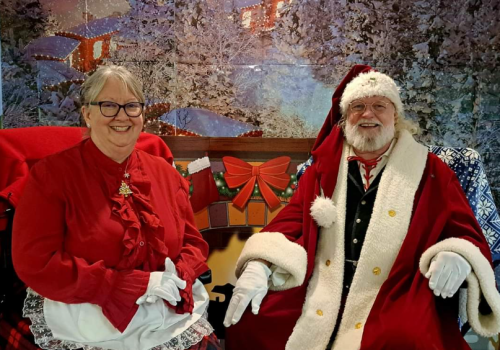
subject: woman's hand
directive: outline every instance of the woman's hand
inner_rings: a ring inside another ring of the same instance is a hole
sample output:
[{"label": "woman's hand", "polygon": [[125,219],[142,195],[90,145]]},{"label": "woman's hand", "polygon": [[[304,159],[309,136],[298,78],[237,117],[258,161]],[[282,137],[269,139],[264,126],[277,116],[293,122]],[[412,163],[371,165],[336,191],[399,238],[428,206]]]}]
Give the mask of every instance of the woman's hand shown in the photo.
[{"label": "woman's hand", "polygon": [[152,272],[151,274],[146,293],[135,302],[140,305],[145,302],[152,303],[156,302],[160,298],[170,303],[171,305],[176,306],[181,299],[179,292],[179,289],[184,289],[186,286],[186,282],[178,277],[175,266],[169,257],[165,259],[165,272]]}]

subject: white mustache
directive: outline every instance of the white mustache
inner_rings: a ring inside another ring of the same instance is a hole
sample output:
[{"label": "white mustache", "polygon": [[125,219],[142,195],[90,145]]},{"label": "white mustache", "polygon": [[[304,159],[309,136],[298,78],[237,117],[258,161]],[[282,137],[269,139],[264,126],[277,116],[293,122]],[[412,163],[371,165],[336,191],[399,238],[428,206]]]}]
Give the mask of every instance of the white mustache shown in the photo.
[{"label": "white mustache", "polygon": [[382,123],[376,121],[366,120],[368,119],[363,119],[359,121],[358,121],[355,126],[358,127],[362,124],[374,124],[378,126],[382,126]]}]

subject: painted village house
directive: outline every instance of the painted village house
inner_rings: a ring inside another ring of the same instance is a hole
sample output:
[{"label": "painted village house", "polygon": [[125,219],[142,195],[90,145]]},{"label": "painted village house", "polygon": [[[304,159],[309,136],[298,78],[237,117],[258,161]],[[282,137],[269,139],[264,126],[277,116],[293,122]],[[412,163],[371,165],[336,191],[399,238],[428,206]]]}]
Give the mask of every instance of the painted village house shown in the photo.
[{"label": "painted village house", "polygon": [[26,47],[26,56],[33,58],[37,61],[37,68],[39,72],[38,79],[38,88],[54,89],[61,84],[68,83],[82,83],[85,77],[83,73],[73,68],[72,69],[74,54],[80,44],[79,40],[58,36],[51,36],[38,38],[29,43]]},{"label": "painted village house", "polygon": [[110,40],[112,35],[118,32],[119,24],[119,18],[106,18],[90,20],[89,22],[58,32],[53,36],[37,38],[28,44],[25,49],[27,57],[36,59],[39,73],[38,78],[38,87],[53,90],[62,84],[73,83],[81,84],[85,78],[85,73],[93,70],[100,64],[102,64],[104,59],[109,57]]},{"label": "painted village house", "polygon": [[107,17],[106,18],[96,19],[65,30],[56,32],[56,35],[77,40],[81,43],[73,54],[73,68],[85,73],[96,69],[98,65],[102,64],[104,59],[109,57],[111,37],[119,31],[119,18]]},{"label": "painted village house", "polygon": [[276,18],[280,16],[279,10],[286,4],[290,3],[290,0],[234,0],[235,7],[241,12],[241,20],[244,27],[249,28],[253,31],[260,29],[261,30],[270,30],[274,28]]}]

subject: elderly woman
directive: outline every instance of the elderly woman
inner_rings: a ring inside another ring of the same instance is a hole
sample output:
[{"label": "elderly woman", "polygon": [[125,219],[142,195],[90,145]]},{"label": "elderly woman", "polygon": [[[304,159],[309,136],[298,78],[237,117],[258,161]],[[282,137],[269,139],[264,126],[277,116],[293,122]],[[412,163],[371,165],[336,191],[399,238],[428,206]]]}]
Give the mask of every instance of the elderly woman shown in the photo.
[{"label": "elderly woman", "polygon": [[29,287],[24,312],[32,321],[32,329],[37,343],[44,349],[153,349],[219,349],[218,342],[206,317],[208,295],[198,277],[209,269],[205,263],[209,248],[196,228],[188,197],[188,187],[176,170],[163,159],[151,155],[134,148],[143,126],[144,97],[139,83],[133,75],[121,66],[100,67],[84,84],[82,113],[90,136],[74,147],[41,160],[33,168],[15,216],[13,234],[13,262],[18,275]]}]

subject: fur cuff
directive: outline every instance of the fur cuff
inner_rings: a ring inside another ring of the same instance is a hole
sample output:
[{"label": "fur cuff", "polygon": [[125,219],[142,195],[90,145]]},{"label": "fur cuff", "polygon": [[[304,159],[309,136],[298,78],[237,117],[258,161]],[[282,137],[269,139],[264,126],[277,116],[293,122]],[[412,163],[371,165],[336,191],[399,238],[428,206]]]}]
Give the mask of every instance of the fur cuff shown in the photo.
[{"label": "fur cuff", "polygon": [[274,232],[261,232],[253,235],[248,239],[237,262],[236,269],[236,276],[239,277],[243,271],[245,264],[252,259],[263,259],[281,268],[291,275],[282,286],[276,286],[269,288],[273,290],[284,290],[299,286],[304,282],[307,266],[307,254],[304,248],[298,244],[290,241],[282,233]]},{"label": "fur cuff", "polygon": [[333,202],[330,198],[322,196],[318,196],[314,201],[310,209],[311,215],[318,225],[318,226],[328,228],[336,221],[336,212],[337,210]]},{"label": "fur cuff", "polygon": [[198,159],[190,163],[189,163],[187,167],[190,174],[194,174],[203,170],[210,167],[210,162],[208,157],[204,157],[199,159]]},{"label": "fur cuff", "polygon": [[[459,254],[469,262],[473,270],[466,279],[468,283],[467,293],[467,314],[469,323],[475,332],[480,335],[486,337],[491,337],[500,333],[500,296],[496,287],[494,273],[490,264],[478,248],[470,242],[466,240],[458,238],[449,238],[434,245],[425,251],[420,260],[420,271],[425,275],[429,269],[432,258],[438,253],[442,251],[451,251]],[[482,294],[492,310],[492,313],[488,315],[483,315],[479,313],[479,305],[481,298]]]}]

